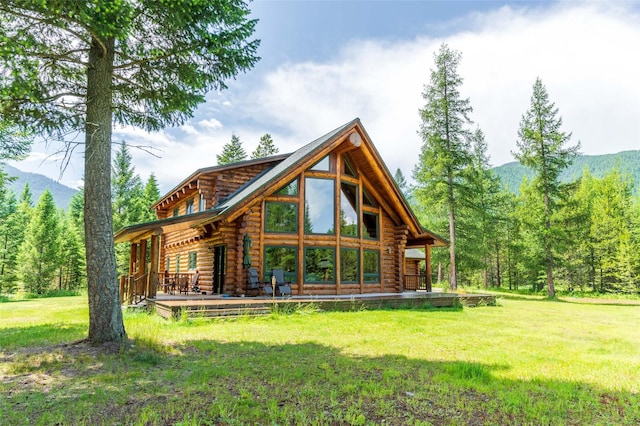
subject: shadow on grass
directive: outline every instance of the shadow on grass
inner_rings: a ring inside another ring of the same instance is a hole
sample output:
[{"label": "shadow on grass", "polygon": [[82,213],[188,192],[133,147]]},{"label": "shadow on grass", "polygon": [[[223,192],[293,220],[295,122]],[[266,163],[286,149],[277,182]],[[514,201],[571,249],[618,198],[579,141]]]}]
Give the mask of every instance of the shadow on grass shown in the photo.
[{"label": "shadow on grass", "polygon": [[[356,356],[316,343],[269,345],[249,341],[228,343],[210,340],[199,340],[176,346],[161,346],[151,341],[138,340],[120,353],[100,353],[86,356],[81,346],[46,347],[16,361],[4,360],[3,385],[0,389],[0,414],[8,424],[35,423],[96,424],[352,424],[457,424],[637,424],[640,420],[640,397],[636,393],[607,391],[587,384],[549,380],[521,381],[498,377],[508,366],[456,361],[425,361],[397,355]],[[29,357],[44,357],[54,354],[55,362],[28,368]]]}]

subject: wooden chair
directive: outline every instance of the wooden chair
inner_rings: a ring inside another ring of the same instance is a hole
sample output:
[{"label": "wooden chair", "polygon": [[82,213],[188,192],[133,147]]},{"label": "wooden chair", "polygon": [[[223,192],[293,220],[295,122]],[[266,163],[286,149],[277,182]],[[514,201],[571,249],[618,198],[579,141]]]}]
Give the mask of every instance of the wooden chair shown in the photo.
[{"label": "wooden chair", "polygon": [[183,275],[178,278],[177,277],[178,285],[178,289],[180,294],[184,293],[187,294],[189,293],[189,284],[190,286],[189,278],[187,275]]},{"label": "wooden chair", "polygon": [[199,271],[196,271],[191,282],[190,288],[191,290],[192,291],[196,293],[200,293],[199,282]]},{"label": "wooden chair", "polygon": [[285,282],[284,273],[284,269],[272,269],[272,274],[275,278],[278,295],[283,296],[287,296],[285,295],[292,296],[292,291],[291,287],[289,283]]}]

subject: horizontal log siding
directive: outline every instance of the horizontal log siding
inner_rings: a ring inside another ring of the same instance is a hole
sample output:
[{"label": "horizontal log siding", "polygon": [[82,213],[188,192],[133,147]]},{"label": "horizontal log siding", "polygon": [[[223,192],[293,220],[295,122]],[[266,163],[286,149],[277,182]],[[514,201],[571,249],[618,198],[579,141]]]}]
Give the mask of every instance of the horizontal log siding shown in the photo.
[{"label": "horizontal log siding", "polygon": [[[380,252],[381,258],[381,286],[378,291],[385,292],[393,292],[397,291],[396,280],[397,272],[395,238],[395,225],[388,215],[383,212],[380,216],[381,228],[381,248]],[[388,252],[388,248],[391,248],[391,253]]]}]

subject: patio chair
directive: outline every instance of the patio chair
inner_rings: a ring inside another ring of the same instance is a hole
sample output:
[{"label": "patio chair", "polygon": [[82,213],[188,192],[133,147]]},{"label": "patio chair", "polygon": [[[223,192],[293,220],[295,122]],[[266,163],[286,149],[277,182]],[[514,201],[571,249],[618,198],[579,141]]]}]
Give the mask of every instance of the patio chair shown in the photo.
[{"label": "patio chair", "polygon": [[196,271],[191,282],[191,291],[195,292],[196,293],[200,293],[199,282],[199,271]]},{"label": "patio chair", "polygon": [[289,283],[285,282],[284,273],[284,269],[272,269],[272,274],[275,278],[277,289],[278,295],[283,296],[287,295],[292,296],[292,291],[291,287]]},{"label": "patio chair", "polygon": [[256,295],[260,293],[261,289],[261,281],[260,283],[258,272],[256,268],[249,268],[248,271],[248,285],[247,290],[256,293]]},{"label": "patio chair", "polygon": [[176,280],[178,280],[178,284],[179,294],[183,293],[188,294],[189,292],[189,285],[190,285],[189,281],[189,277],[185,275],[186,276],[181,276]]}]

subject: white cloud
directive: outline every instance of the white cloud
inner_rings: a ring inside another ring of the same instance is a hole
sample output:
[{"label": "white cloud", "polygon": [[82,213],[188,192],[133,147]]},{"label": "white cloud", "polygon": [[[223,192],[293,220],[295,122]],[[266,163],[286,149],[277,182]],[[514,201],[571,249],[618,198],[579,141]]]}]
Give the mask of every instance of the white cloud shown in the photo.
[{"label": "white cloud", "polygon": [[[472,118],[484,130],[493,165],[511,161],[521,116],[529,106],[532,87],[536,77],[541,78],[564,120],[564,131],[573,132],[573,142],[581,141],[584,154],[598,154],[640,148],[640,60],[636,51],[640,45],[640,16],[627,2],[595,3],[563,2],[533,9],[503,7],[488,13],[474,13],[442,26],[450,31],[446,39],[417,34],[413,40],[367,40],[351,41],[340,47],[333,61],[321,63],[306,62],[285,64],[265,75],[250,78],[251,87],[234,82],[228,91],[211,93],[194,118],[182,127],[151,134],[134,128],[116,129],[114,141],[126,140],[131,145],[154,146],[161,159],[139,150],[132,150],[137,172],[145,178],[153,171],[164,190],[170,189],[198,168],[214,165],[223,145],[229,141],[232,132],[239,136],[249,155],[264,133],[270,133],[282,153],[292,151],[353,118],[359,116],[392,173],[399,166],[409,179],[418,158],[421,141],[417,133],[419,125],[418,109],[423,106],[422,91],[433,65],[433,55],[443,41],[463,54],[459,71],[464,80],[461,95],[469,97],[474,110]],[[76,155],[63,182],[76,182],[82,166],[81,155]]]},{"label": "white cloud", "polygon": [[399,166],[409,177],[417,159],[421,142],[417,132],[419,124],[418,110],[423,104],[421,93],[433,66],[433,54],[443,41],[463,54],[459,72],[464,79],[462,95],[470,98],[474,111],[472,118],[484,130],[493,164],[512,161],[520,118],[529,106],[532,87],[537,76],[541,78],[564,120],[564,131],[573,132],[573,142],[581,141],[583,153],[596,154],[640,148],[640,63],[635,52],[640,44],[640,17],[619,4],[612,8],[605,5],[568,3],[544,10],[515,9],[504,7],[490,13],[471,15],[467,27],[473,30],[461,31],[444,39],[422,38],[403,42],[357,41],[344,47],[332,63],[305,63],[284,65],[264,78],[264,84],[257,92],[257,101],[252,112],[263,120],[291,130],[292,134],[306,142],[359,115],[392,173]]}]

